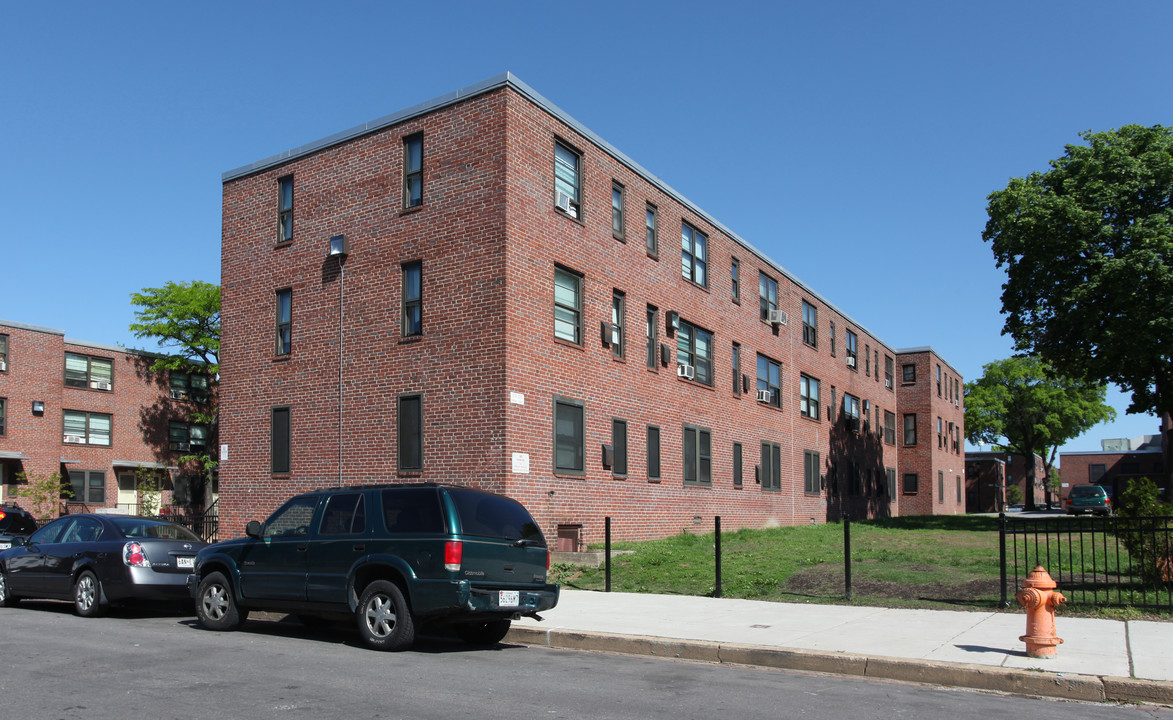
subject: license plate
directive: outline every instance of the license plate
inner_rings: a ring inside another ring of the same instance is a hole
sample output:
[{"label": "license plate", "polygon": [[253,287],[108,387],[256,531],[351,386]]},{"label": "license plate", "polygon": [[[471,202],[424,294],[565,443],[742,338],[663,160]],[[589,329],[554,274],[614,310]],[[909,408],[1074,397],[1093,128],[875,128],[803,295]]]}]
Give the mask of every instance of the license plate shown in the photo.
[{"label": "license plate", "polygon": [[194,557],[177,557],[177,568],[194,568]]},{"label": "license plate", "polygon": [[499,591],[498,606],[501,607],[517,607],[519,604],[519,591],[509,591],[504,590]]}]

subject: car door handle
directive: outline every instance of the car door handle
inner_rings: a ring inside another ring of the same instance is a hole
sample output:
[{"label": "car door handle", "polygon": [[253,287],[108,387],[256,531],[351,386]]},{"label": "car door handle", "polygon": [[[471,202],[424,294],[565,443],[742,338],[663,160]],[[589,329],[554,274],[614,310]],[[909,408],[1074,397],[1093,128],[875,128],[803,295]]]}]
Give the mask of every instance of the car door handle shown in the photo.
[{"label": "car door handle", "polygon": [[296,548],[298,552],[304,552],[308,550],[308,543],[306,544],[301,544],[297,545],[297,548]]},{"label": "car door handle", "polygon": [[365,551],[365,544],[355,544],[353,547],[353,551],[356,552],[361,552]]}]

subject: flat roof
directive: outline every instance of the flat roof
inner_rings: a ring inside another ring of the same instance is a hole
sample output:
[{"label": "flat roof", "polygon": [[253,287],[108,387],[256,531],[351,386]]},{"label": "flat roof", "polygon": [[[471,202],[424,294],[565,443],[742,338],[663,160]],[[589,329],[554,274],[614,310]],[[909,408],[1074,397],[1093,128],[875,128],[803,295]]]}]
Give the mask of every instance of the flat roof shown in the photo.
[{"label": "flat roof", "polygon": [[[227,183],[346,142],[377,132],[417,117],[501,88],[510,88],[521,94],[550,115],[572,128],[619,162],[725,234],[797,286],[873,338],[894,354],[899,352],[822,295],[811,288],[751,244],[595,133],[590,130],[511,73],[506,72],[499,75],[397,112],[223,173],[222,182]],[[962,374],[950,365],[956,374]]]}]

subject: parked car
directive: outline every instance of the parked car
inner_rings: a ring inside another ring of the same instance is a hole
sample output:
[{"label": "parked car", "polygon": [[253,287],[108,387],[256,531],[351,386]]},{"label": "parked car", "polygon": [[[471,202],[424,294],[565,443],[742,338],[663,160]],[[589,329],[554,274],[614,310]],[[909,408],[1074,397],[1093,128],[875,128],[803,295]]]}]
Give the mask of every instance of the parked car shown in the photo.
[{"label": "parked car", "polygon": [[1066,501],[1066,512],[1070,515],[1075,515],[1083,513],[1092,513],[1098,515],[1111,515],[1111,501],[1105,489],[1098,485],[1078,485],[1071,488]]},{"label": "parked car", "polygon": [[0,510],[0,551],[10,548],[14,539],[18,537],[26,537],[37,530],[37,524],[35,518],[28,512],[16,505],[1,505]]},{"label": "parked car", "polygon": [[262,524],[252,520],[246,527],[246,537],[211,545],[197,554],[195,571],[189,582],[201,626],[213,630],[234,630],[253,609],[293,613],[307,622],[344,617],[355,621],[364,644],[376,650],[404,650],[413,644],[417,626],[450,627],[466,642],[491,645],[504,638],[514,617],[531,616],[555,606],[560,588],[547,582],[549,555],[544,536],[525,507],[511,498],[466,488],[433,484],[412,484],[323,489],[291,498]]},{"label": "parked car", "polygon": [[15,537],[12,548],[0,552],[0,606],[11,607],[24,598],[42,598],[72,600],[77,614],[86,617],[99,616],[110,604],[139,599],[181,601],[188,599],[186,581],[194,566],[195,554],[207,544],[185,527],[157,520],[132,516],[79,514],[64,516],[50,522],[26,538]]}]

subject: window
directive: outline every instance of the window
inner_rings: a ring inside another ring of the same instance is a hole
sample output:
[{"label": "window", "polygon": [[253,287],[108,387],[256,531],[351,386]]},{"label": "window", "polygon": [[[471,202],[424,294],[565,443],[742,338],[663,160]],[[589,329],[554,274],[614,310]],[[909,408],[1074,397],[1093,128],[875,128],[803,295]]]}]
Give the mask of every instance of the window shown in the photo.
[{"label": "window", "polygon": [[904,473],[902,480],[902,493],[908,495],[916,495],[919,491],[919,481],[918,474],[914,473]]},{"label": "window", "polygon": [[884,411],[884,442],[893,446],[896,442],[895,419],[895,414],[889,411]]},{"label": "window", "polygon": [[916,383],[916,364],[904,364],[902,367],[902,383],[907,384]]},{"label": "window", "polygon": [[554,323],[554,332],[557,339],[580,345],[582,344],[581,329],[581,303],[582,277],[561,267],[556,267],[554,281],[554,298],[555,302]]},{"label": "window", "polygon": [[0,398],[0,437],[6,434],[6,398]]},{"label": "window", "polygon": [[101,471],[69,471],[69,477],[73,493],[73,498],[77,501],[89,504],[102,504],[106,503],[105,492],[105,474]]},{"label": "window", "polygon": [[658,240],[657,235],[658,213],[655,205],[648,203],[646,207],[646,251],[649,256],[654,258],[658,257]]},{"label": "window", "polygon": [[423,133],[418,133],[407,137],[403,139],[404,172],[403,176],[404,204],[405,209],[422,205],[422,195],[423,175],[422,171]]},{"label": "window", "polygon": [[944,483],[944,475],[943,471],[938,471],[938,503],[943,505],[944,501],[945,488]]},{"label": "window", "polygon": [[422,261],[408,262],[402,266],[402,333],[404,337],[422,335]]},{"label": "window", "polygon": [[173,451],[186,452],[196,452],[203,451],[206,447],[208,430],[207,426],[182,422],[170,422],[168,435],[169,449]]},{"label": "window", "polygon": [[276,407],[271,409],[271,474],[285,474],[291,472],[291,407]]},{"label": "window", "polygon": [[820,384],[819,380],[805,375],[800,375],[800,415],[818,420],[820,416]]},{"label": "window", "polygon": [[707,237],[701,232],[686,223],[682,223],[682,276],[687,279],[703,287],[707,287]]},{"label": "window", "polygon": [[113,377],[113,360],[106,358],[93,357],[72,353],[65,353],[65,377],[64,382],[66,386],[95,389],[105,391],[112,391]]},{"label": "window", "polygon": [[92,413],[81,411],[65,410],[63,414],[63,441],[72,444],[87,444],[105,446],[111,446],[112,416],[108,414]]},{"label": "window", "polygon": [[617,182],[613,182],[612,195],[612,221],[613,237],[617,239],[625,242],[625,187]]},{"label": "window", "polygon": [[741,368],[741,347],[739,343],[734,342],[732,345],[732,388],[735,395],[740,395],[742,391]]},{"label": "window", "polygon": [[760,479],[762,490],[780,491],[781,457],[781,449],[779,443],[761,442],[761,451]]},{"label": "window", "polygon": [[938,397],[942,397],[942,372],[941,367],[938,363],[936,366],[936,389]]},{"label": "window", "polygon": [[865,375],[870,377],[871,373],[871,354],[870,345],[865,344],[864,358],[865,362]]},{"label": "window", "polygon": [[832,384],[830,391],[830,402],[828,406],[828,418],[831,423],[835,425],[836,421],[835,412],[837,407],[836,394],[836,388]]},{"label": "window", "polygon": [[318,502],[318,498],[314,496],[304,497],[294,497],[275,512],[264,524],[262,534],[264,538],[285,537],[304,537],[308,534]]},{"label": "window", "polygon": [[852,369],[858,371],[857,334],[850,330],[845,330],[845,350],[847,361],[847,366]]},{"label": "window", "polygon": [[657,367],[658,323],[658,310],[655,306],[647,305],[646,328],[646,360],[648,369],[653,369]]},{"label": "window", "polygon": [[647,476],[649,480],[661,478],[660,429],[658,426],[653,426],[649,425],[646,432],[647,460]]},{"label": "window", "polygon": [[[389,533],[397,535],[415,533],[443,533],[447,525],[438,495],[434,488],[399,488],[382,490],[383,523]],[[467,496],[463,493],[454,493],[450,496],[456,501],[459,508]],[[475,513],[461,513],[462,517],[475,518]],[[497,515],[498,520],[505,521],[508,515]]]},{"label": "window", "polygon": [[943,420],[941,417],[937,417],[937,426],[938,448],[945,447],[944,435],[943,430]]},{"label": "window", "polygon": [[685,485],[711,485],[711,431],[707,429],[693,426],[685,425],[683,440],[683,480]]},{"label": "window", "polygon": [[578,218],[581,213],[580,199],[581,177],[580,173],[581,161],[581,155],[567,145],[555,141],[555,206],[573,218]]},{"label": "window", "polygon": [[735,442],[733,445],[733,486],[739,488],[743,486],[743,451],[741,443]]},{"label": "window", "polygon": [[878,382],[880,378],[880,360],[878,347],[874,352],[874,379]]},{"label": "window", "polygon": [[760,320],[768,321],[770,311],[777,311],[778,307],[778,288],[777,281],[762,273],[759,273],[759,298]]},{"label": "window", "polygon": [[740,304],[740,264],[738,258],[735,257],[731,259],[731,298],[734,303]]},{"label": "window", "polygon": [[323,513],[319,531],[320,535],[355,535],[362,534],[365,529],[365,508],[364,495],[360,493],[338,493],[328,497]]},{"label": "window", "polygon": [[885,469],[886,479],[886,490],[890,500],[894,499],[896,495],[896,469],[889,467]]},{"label": "window", "polygon": [[291,289],[277,290],[276,297],[276,320],[275,343],[275,354],[279,356],[291,354]]},{"label": "window", "polygon": [[6,372],[8,369],[8,354],[9,336],[6,334],[0,334],[0,372]]},{"label": "window", "polygon": [[712,375],[712,334],[682,320],[677,335],[678,346],[677,359],[679,364],[690,365],[694,367],[696,382],[711,386],[713,382]]},{"label": "window", "polygon": [[805,301],[802,302],[803,332],[803,342],[813,347],[817,347],[817,307]]},{"label": "window", "polygon": [[843,403],[843,414],[846,419],[848,429],[854,432],[859,432],[860,428],[860,400],[855,396],[845,393]]},{"label": "window", "polygon": [[836,355],[836,330],[834,321],[829,321],[829,337],[830,355],[835,358]]},{"label": "window", "polygon": [[188,400],[199,403],[205,403],[210,400],[209,379],[206,375],[171,372],[169,378],[169,395],[171,399]]},{"label": "window", "polygon": [[903,432],[904,436],[904,445],[917,445],[917,414],[904,414],[903,419],[904,428]]},{"label": "window", "polygon": [[626,336],[625,331],[625,296],[623,292],[614,289],[612,302],[611,321],[612,332],[611,337],[611,350],[614,357],[622,359],[625,355]]},{"label": "window", "polygon": [[1106,473],[1106,464],[1089,464],[1088,468],[1089,474],[1089,484],[1098,484]]},{"label": "window", "polygon": [[885,355],[884,375],[885,381],[885,387],[889,389],[893,389],[894,381],[894,360],[891,356]]},{"label": "window", "polygon": [[626,476],[628,472],[628,464],[627,421],[619,419],[612,419],[612,442],[613,452],[612,475],[617,476]]},{"label": "window", "polygon": [[279,214],[278,243],[290,242],[293,238],[293,176],[289,175],[278,179],[279,191]]},{"label": "window", "polygon": [[762,355],[758,353],[757,360],[757,390],[769,392],[768,404],[778,408],[782,408],[781,387],[781,363]]},{"label": "window", "polygon": [[584,459],[584,406],[579,402],[558,398],[554,402],[554,472],[559,473],[584,474],[585,470]]},{"label": "window", "polygon": [[956,500],[959,505],[963,501],[963,489],[962,480],[961,476],[955,476],[956,492]]},{"label": "window", "polygon": [[398,470],[403,471],[418,471],[423,469],[423,447],[422,394],[415,393],[398,397],[398,416],[397,429],[398,451]]},{"label": "window", "polygon": [[804,451],[804,492],[807,494],[819,494],[821,490],[820,475],[821,466],[819,453],[812,451]]}]

